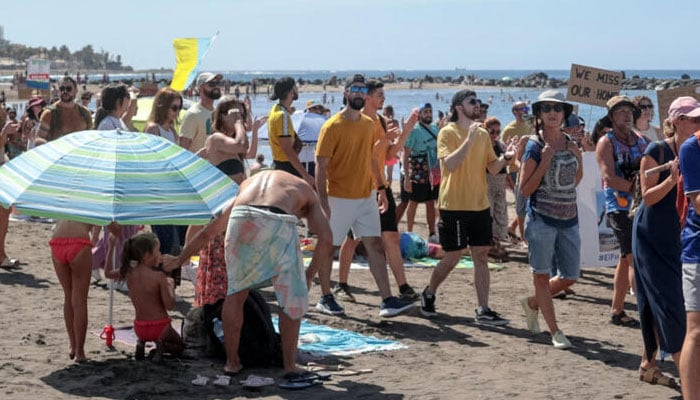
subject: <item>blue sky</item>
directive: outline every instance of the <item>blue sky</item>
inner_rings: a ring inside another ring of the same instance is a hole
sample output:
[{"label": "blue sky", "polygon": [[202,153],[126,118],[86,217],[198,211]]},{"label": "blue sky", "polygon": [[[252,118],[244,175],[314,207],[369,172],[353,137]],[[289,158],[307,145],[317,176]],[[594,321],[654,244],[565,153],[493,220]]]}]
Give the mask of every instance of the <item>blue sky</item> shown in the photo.
[{"label": "blue sky", "polygon": [[700,52],[694,50],[698,12],[697,1],[606,0],[569,1],[541,0],[518,1],[514,0],[308,0],[148,1],[123,0],[102,6],[90,2],[65,0],[47,7],[33,3],[33,9],[18,1],[4,2],[1,23],[7,40],[32,46],[59,46],[65,43],[73,52],[90,43],[97,52],[101,49],[122,56],[122,62],[137,69],[174,68],[173,39],[179,37],[206,37],[221,32],[202,65],[203,70],[253,70],[452,69],[456,67],[471,69],[568,69],[574,63],[609,69],[700,69]]}]

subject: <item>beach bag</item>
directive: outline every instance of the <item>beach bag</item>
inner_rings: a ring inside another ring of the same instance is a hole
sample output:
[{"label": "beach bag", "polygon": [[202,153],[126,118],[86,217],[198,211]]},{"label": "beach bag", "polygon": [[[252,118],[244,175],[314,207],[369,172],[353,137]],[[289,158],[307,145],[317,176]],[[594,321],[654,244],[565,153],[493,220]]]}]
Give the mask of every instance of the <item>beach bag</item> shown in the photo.
[{"label": "beach bag", "polygon": [[[241,331],[239,349],[238,353],[241,364],[247,367],[282,367],[282,353],[281,338],[274,328],[268,304],[259,292],[251,289],[244,305],[244,319]],[[205,322],[207,331],[214,346],[216,355],[222,358],[226,357],[223,341],[223,336],[221,323],[222,319],[221,314],[224,298],[213,304],[204,306]]]},{"label": "beach bag", "polygon": [[412,232],[402,232],[400,238],[400,248],[402,257],[406,259],[413,258],[422,258],[428,256],[428,246],[426,241],[419,234]]}]

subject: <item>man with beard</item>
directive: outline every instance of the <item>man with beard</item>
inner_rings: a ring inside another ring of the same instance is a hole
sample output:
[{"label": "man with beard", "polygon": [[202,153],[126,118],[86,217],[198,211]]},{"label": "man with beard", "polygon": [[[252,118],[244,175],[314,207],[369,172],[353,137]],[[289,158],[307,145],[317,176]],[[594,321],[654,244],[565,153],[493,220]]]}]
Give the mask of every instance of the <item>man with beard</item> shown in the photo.
[{"label": "man with beard", "polygon": [[620,245],[620,257],[615,270],[610,322],[615,325],[634,328],[639,328],[639,321],[627,315],[624,309],[626,293],[634,281],[632,247],[632,235],[633,219],[628,215],[633,201],[634,183],[639,173],[641,158],[649,143],[647,139],[634,131],[634,117],[639,111],[631,100],[625,96],[617,95],[607,101],[608,116],[612,122],[612,130],[598,140],[596,147],[596,157],[603,181],[606,216],[608,224],[612,229]]},{"label": "man with beard", "polygon": [[59,83],[59,89],[60,97],[59,101],[47,107],[43,112],[40,118],[39,137],[37,144],[40,144],[44,140],[49,141],[57,139],[67,134],[92,128],[92,119],[91,112],[86,108],[74,102],[77,94],[77,83],[72,77],[64,76]]},{"label": "man with beard", "polygon": [[403,161],[404,177],[404,190],[408,193],[409,199],[407,210],[407,231],[412,232],[418,203],[424,203],[426,207],[427,226],[429,231],[429,242],[438,243],[435,226],[436,214],[434,201],[438,199],[440,170],[437,155],[437,137],[439,130],[437,126],[432,124],[433,112],[431,103],[425,103],[419,110],[419,122],[410,133],[404,147]]},{"label": "man with beard", "polygon": [[476,310],[476,323],[500,326],[510,322],[488,307],[490,279],[490,273],[488,269],[488,251],[492,243],[492,231],[487,186],[486,173],[496,174],[510,161],[514,159],[515,153],[511,145],[500,158],[495,154],[488,131],[482,128],[476,120],[482,113],[475,92],[465,89],[458,92],[453,96],[451,106],[451,122],[441,129],[438,135],[437,153],[442,170],[438,201],[441,220],[439,224],[439,239],[445,254],[431,274],[429,284],[422,293],[421,311],[424,316],[431,317],[437,315],[435,308],[435,300],[438,287],[444,281],[460,260],[463,250],[469,246],[474,267],[474,282],[479,306]]},{"label": "man with beard", "polygon": [[222,79],[222,75],[208,72],[202,72],[195,81],[199,92],[200,101],[188,109],[182,121],[179,143],[182,147],[194,152],[196,152],[205,147],[206,137],[211,134],[212,124],[211,117],[213,109],[213,102],[221,97],[221,92],[220,88]]},{"label": "man with beard", "polygon": [[274,86],[273,93],[270,97],[271,100],[278,100],[278,103],[271,108],[268,119],[268,134],[273,160],[273,169],[282,170],[301,178],[308,182],[313,187],[315,187],[315,180],[305,169],[298,156],[299,151],[294,148],[301,149],[301,143],[293,126],[291,116],[293,112],[291,109],[293,101],[298,100],[298,90],[294,79],[290,77],[283,77],[276,81]]},{"label": "man with beard", "polygon": [[[414,111],[406,122],[402,132],[394,122],[385,120],[382,116],[378,115],[378,111],[382,109],[385,98],[384,91],[384,84],[376,80],[369,80],[367,84],[368,92],[362,113],[373,120],[375,133],[380,139],[375,144],[377,158],[381,180],[376,186],[385,186],[385,192],[387,200],[387,208],[380,213],[380,219],[381,233],[386,257],[399,289],[400,299],[414,301],[419,300],[419,295],[407,282],[401,252],[395,201],[383,167],[387,159],[394,158],[399,149],[403,147],[407,134],[417,122],[418,113]],[[349,275],[352,256],[359,241],[347,237],[341,247],[339,255],[339,282],[334,291],[341,299],[354,300],[347,283]]]},{"label": "man with beard", "polygon": [[[386,187],[380,173],[378,158],[379,146],[374,146],[381,138],[372,119],[362,113],[368,91],[364,76],[357,74],[347,80],[344,95],[347,105],[341,111],[330,118],[321,129],[316,151],[316,181],[321,204],[330,221],[333,237],[333,245],[337,247],[341,245],[351,227],[355,238],[361,238],[368,254],[369,267],[381,294],[380,317],[391,317],[409,310],[414,304],[410,301],[401,300],[391,294],[383,246],[381,237],[380,212],[387,211]],[[322,306],[329,301],[334,301],[331,293],[325,295],[327,289],[322,286],[330,284],[330,270],[319,270],[322,287],[324,295],[319,302]]]}]

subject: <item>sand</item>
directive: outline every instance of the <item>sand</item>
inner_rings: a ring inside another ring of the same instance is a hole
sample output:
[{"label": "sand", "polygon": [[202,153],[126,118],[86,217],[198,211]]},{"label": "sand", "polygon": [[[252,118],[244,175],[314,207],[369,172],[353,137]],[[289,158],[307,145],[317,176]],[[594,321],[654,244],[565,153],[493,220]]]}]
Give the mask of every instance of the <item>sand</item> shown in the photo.
[{"label": "sand", "polygon": [[[78,365],[68,359],[68,341],[62,318],[63,293],[52,268],[48,247],[51,224],[11,221],[7,243],[8,254],[22,259],[20,270],[0,270],[0,399],[29,399],[93,398],[102,399],[225,399],[241,397],[271,399],[334,399],[344,398],[383,399],[680,399],[678,392],[668,388],[640,382],[637,373],[642,342],[640,331],[611,325],[608,321],[613,269],[585,269],[583,278],[573,288],[578,294],[555,302],[560,327],[576,346],[573,350],[554,350],[546,331],[535,336],[527,331],[518,299],[532,292],[531,276],[523,248],[509,247],[511,259],[503,269],[491,273],[490,305],[512,321],[508,327],[481,326],[474,323],[475,295],[471,270],[456,269],[440,289],[436,304],[440,316],[430,320],[420,316],[418,306],[410,314],[389,319],[378,318],[379,300],[376,287],[368,270],[353,270],[349,280],[357,295],[357,303],[344,303],[347,316],[334,318],[311,311],[305,316],[309,321],[400,341],[407,349],[315,360],[333,367],[341,366],[354,369],[373,369],[372,373],[347,377],[337,376],[324,385],[297,392],[271,386],[252,392],[236,384],[223,388],[210,384],[200,388],[189,383],[199,374],[214,379],[222,370],[222,362],[210,359],[188,360],[167,359],[162,365],[133,361],[133,347],[115,342],[116,351],[108,351],[100,338],[88,333],[86,349],[90,362]],[[108,290],[92,286],[89,296],[89,330],[101,330],[107,320]],[[114,326],[130,325],[134,310],[124,293],[115,293]],[[181,318],[192,307],[193,286],[184,280],[177,292],[180,297],[172,318]],[[408,282],[420,289],[426,285],[430,269],[407,269]],[[241,380],[250,373],[281,379],[280,369],[247,370]],[[628,295],[626,311],[637,317],[634,298]],[[662,370],[677,375],[673,363],[660,363]],[[419,206],[418,231],[424,233],[423,208]],[[316,285],[309,294],[314,303],[321,294]],[[272,300],[271,289],[264,289],[265,296]]]}]

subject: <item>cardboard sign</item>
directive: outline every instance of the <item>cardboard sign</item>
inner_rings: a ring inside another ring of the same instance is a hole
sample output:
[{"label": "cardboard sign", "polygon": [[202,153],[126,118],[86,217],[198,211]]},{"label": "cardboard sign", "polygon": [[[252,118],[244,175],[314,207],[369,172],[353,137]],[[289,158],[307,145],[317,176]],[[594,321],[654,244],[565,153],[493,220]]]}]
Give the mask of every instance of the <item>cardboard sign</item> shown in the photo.
[{"label": "cardboard sign", "polygon": [[700,84],[695,86],[690,86],[656,91],[658,107],[658,113],[661,123],[668,117],[668,112],[670,105],[676,98],[684,96],[690,96],[700,101]]},{"label": "cardboard sign", "polygon": [[605,70],[576,64],[572,64],[568,86],[566,99],[571,101],[605,107],[608,99],[619,94],[622,88],[623,72]]}]

